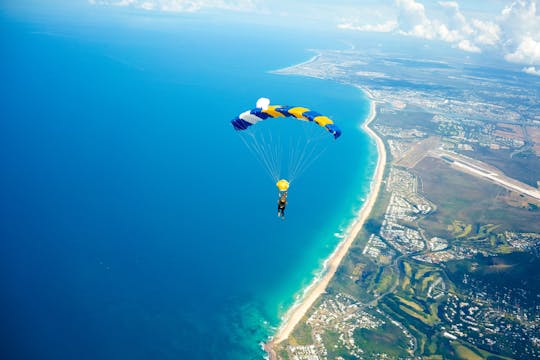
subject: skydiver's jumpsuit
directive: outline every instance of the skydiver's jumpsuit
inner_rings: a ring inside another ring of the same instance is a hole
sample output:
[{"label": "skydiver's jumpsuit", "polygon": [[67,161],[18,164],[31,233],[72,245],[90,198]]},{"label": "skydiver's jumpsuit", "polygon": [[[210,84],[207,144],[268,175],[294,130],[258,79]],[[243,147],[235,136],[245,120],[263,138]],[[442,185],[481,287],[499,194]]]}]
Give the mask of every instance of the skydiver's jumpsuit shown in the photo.
[{"label": "skydiver's jumpsuit", "polygon": [[278,216],[284,218],[284,214],[285,208],[287,204],[287,199],[286,201],[287,194],[285,193],[283,193],[280,197],[278,201]]}]

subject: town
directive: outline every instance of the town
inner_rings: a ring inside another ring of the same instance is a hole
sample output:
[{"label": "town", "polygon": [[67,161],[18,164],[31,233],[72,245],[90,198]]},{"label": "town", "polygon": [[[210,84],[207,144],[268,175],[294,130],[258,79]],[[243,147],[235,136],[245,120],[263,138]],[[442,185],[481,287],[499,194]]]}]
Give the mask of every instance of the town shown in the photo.
[{"label": "town", "polygon": [[[540,177],[540,109],[535,93],[514,82],[456,72],[450,75],[452,88],[440,89],[431,82],[429,89],[422,88],[423,75],[413,67],[406,68],[381,56],[370,57],[355,51],[330,51],[324,50],[307,63],[277,71],[340,81],[363,89],[377,103],[378,115],[372,126],[385,143],[390,157],[383,186],[368,224],[357,238],[355,246],[322,296],[280,350],[281,357],[291,359],[436,359],[451,358],[474,359],[540,359],[540,287],[523,277],[529,270],[522,260],[538,266],[540,242],[540,193],[538,189]],[[425,63],[420,60],[423,74],[428,66],[432,74],[448,70],[447,64]],[[388,79],[403,80],[404,86],[388,85]],[[514,106],[517,98],[531,106]],[[525,167],[514,166],[512,159]]]}]

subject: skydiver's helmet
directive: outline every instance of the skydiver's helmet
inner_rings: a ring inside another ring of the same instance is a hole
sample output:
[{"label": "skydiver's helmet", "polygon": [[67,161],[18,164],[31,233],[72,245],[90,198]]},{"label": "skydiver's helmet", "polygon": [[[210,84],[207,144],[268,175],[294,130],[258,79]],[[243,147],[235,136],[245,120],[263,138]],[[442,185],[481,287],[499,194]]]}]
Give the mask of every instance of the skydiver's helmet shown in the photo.
[{"label": "skydiver's helmet", "polygon": [[280,192],[286,192],[288,190],[289,186],[289,182],[286,180],[284,179],[280,179],[276,184]]}]

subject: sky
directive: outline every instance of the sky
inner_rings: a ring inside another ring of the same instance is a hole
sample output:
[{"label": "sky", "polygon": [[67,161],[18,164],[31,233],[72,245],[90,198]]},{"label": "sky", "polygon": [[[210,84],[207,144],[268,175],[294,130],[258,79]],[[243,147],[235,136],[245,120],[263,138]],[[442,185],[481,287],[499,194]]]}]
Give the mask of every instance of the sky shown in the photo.
[{"label": "sky", "polygon": [[[283,0],[69,0],[70,6],[78,2],[94,7],[101,8],[129,9],[154,14],[222,13],[224,17],[262,19],[266,21],[273,18],[278,22],[288,22],[307,26],[331,27],[351,32],[386,34],[390,36],[416,38],[431,42],[437,42],[465,53],[493,56],[500,60],[517,67],[526,73],[540,76],[540,0],[439,1],[429,0],[300,0],[293,1]],[[68,0],[20,0],[16,3],[39,4],[67,4]]]},{"label": "sky", "polygon": [[352,31],[388,33],[397,36],[406,36],[447,43],[451,47],[470,53],[494,52],[507,62],[522,65],[523,71],[535,75],[540,75],[540,0],[513,0],[509,1],[493,0],[486,2],[408,0],[364,1],[343,0],[339,1],[329,1],[237,0],[88,0],[91,4],[123,7],[133,7],[151,11],[180,12],[195,12],[213,9],[256,14],[271,14],[277,16],[291,18],[301,22],[305,17],[324,22],[334,22],[336,27]]}]

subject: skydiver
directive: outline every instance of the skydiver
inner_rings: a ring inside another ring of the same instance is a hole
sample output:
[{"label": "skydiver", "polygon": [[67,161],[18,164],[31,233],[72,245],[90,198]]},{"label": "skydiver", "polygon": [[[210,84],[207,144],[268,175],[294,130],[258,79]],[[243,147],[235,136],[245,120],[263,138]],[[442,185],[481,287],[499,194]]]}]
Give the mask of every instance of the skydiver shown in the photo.
[{"label": "skydiver", "polygon": [[278,205],[278,217],[281,217],[283,221],[285,217],[284,213],[287,202],[287,191],[282,191],[284,192],[280,192],[279,196]]}]

